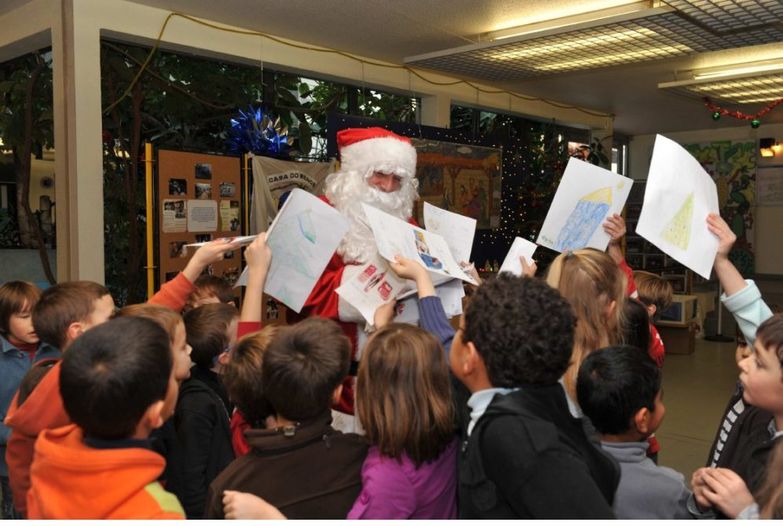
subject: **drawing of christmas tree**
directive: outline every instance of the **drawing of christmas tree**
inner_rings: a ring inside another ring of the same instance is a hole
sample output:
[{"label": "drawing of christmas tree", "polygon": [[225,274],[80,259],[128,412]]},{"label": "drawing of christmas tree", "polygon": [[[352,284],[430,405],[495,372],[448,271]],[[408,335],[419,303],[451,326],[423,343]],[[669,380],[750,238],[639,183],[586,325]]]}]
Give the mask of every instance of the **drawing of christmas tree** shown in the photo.
[{"label": "drawing of christmas tree", "polygon": [[689,245],[691,234],[691,228],[693,216],[693,208],[694,194],[690,193],[678,211],[664,228],[660,235],[667,241],[683,250],[687,250]]}]

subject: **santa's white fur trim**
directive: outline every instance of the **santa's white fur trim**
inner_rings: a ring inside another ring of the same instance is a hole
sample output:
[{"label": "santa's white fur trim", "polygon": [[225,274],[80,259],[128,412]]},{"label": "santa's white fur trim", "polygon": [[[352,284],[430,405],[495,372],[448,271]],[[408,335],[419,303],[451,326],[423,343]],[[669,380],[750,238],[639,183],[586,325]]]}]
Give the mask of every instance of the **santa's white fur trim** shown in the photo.
[{"label": "santa's white fur trim", "polygon": [[416,150],[409,142],[391,137],[382,137],[362,140],[340,148],[341,171],[355,170],[364,173],[368,168],[386,173],[392,173],[404,178],[414,178],[416,168]]}]

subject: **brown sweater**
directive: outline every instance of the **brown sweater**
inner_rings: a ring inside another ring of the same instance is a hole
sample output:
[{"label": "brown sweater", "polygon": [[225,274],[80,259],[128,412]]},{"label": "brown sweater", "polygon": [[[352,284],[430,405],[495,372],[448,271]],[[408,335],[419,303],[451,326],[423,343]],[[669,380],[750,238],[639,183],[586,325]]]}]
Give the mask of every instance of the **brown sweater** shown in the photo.
[{"label": "brown sweater", "polygon": [[252,493],[267,500],[290,519],[344,519],[361,490],[361,469],[368,447],[363,438],[354,434],[344,434],[331,428],[331,416],[327,414],[308,423],[303,423],[292,436],[285,436],[281,431],[252,429],[244,433],[251,448],[250,453],[235,460],[214,480],[209,489],[205,518],[223,518],[222,494],[225,489]]}]

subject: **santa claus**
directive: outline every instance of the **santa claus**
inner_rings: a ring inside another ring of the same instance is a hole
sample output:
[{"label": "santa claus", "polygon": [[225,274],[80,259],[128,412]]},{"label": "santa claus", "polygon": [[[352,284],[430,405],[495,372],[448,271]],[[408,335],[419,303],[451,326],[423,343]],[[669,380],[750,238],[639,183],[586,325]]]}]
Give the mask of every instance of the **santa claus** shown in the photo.
[{"label": "santa claus", "polygon": [[[409,139],[382,128],[347,128],[337,133],[337,139],[341,163],[339,171],[329,175],[326,180],[323,200],[334,207],[350,220],[350,227],[306,302],[300,315],[326,317],[337,321],[351,340],[353,349],[351,375],[356,375],[357,353],[366,338],[364,319],[359,312],[334,292],[343,281],[352,279],[368,261],[379,259],[372,231],[368,225],[361,204],[368,204],[403,220],[411,221],[412,208],[418,196],[418,182],[415,177],[416,151]],[[334,408],[353,415],[353,380],[350,376],[344,383],[341,400]]]}]

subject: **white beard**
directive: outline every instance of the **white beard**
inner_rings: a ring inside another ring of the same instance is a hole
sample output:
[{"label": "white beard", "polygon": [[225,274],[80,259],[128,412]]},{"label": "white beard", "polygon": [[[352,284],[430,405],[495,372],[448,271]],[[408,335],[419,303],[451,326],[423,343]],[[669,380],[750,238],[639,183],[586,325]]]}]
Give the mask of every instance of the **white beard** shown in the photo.
[{"label": "white beard", "polygon": [[343,259],[344,263],[364,263],[377,257],[377,248],[372,231],[368,224],[362,207],[362,203],[375,207],[406,222],[411,216],[413,204],[418,198],[418,180],[414,177],[403,177],[400,190],[393,192],[384,192],[368,184],[367,179],[374,173],[372,168],[365,174],[352,170],[335,172],[327,177],[325,187],[325,195],[336,209],[349,219],[350,226],[336,251]]}]

